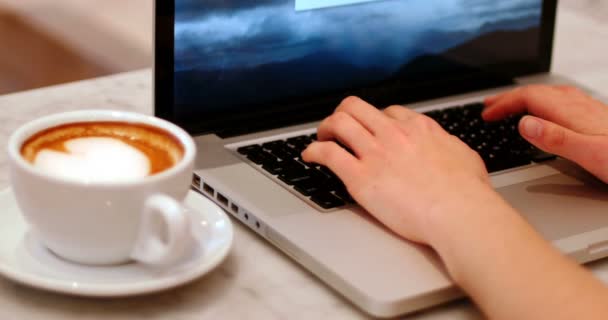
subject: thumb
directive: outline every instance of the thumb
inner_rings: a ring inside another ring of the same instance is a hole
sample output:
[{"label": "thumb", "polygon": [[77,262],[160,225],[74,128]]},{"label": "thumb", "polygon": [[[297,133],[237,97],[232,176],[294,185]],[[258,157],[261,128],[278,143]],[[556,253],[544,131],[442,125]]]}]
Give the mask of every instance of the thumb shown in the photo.
[{"label": "thumb", "polygon": [[532,116],[524,116],[520,122],[519,126],[519,130],[522,136],[528,141],[543,151],[557,155],[575,162],[584,167],[590,166],[597,156],[595,153],[599,146],[597,141],[593,136],[589,136],[578,133],[551,122]]}]

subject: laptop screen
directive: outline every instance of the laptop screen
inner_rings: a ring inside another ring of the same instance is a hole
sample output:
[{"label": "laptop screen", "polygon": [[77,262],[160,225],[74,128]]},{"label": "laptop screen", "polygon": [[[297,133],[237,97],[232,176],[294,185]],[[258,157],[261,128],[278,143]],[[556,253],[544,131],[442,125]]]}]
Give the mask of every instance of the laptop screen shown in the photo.
[{"label": "laptop screen", "polygon": [[386,101],[372,99],[387,90],[374,92],[374,89],[390,88],[402,92],[421,83],[430,83],[455,76],[483,71],[494,74],[509,73],[505,66],[538,62],[541,54],[541,24],[543,9],[542,0],[269,0],[175,0],[174,31],[173,115],[185,121],[189,119],[223,118],[231,116],[271,114],[312,98],[335,102],[350,94],[369,96],[375,103],[401,103],[405,101]]}]

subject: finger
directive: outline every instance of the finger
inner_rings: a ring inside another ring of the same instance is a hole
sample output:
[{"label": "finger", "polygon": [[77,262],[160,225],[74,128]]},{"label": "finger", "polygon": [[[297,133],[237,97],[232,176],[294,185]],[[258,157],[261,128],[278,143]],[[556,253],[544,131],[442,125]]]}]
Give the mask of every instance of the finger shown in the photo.
[{"label": "finger", "polygon": [[507,100],[511,104],[521,104],[522,100],[522,95],[523,87],[520,87],[491,97],[485,99],[485,107],[482,113],[482,118],[487,121],[492,121],[499,120],[507,116],[509,112],[516,112],[513,107],[508,108],[508,112],[503,106]]},{"label": "finger", "polygon": [[[489,106],[494,104],[498,101],[510,95],[515,91],[516,93],[520,94],[524,87],[519,87],[510,91],[494,95],[495,96],[486,97],[485,101],[484,101],[486,106]],[[582,93],[584,92],[576,87],[569,85],[558,85],[552,87],[566,93]]]},{"label": "finger", "polygon": [[361,172],[362,166],[358,160],[351,154],[341,147],[336,143],[332,141],[326,141],[322,142],[314,142],[307,147],[302,154],[303,161],[315,163],[328,167],[333,172],[348,186],[352,185]]},{"label": "finger", "polygon": [[585,94],[582,90],[576,87],[569,85],[558,85],[556,86],[553,87],[565,93],[580,95],[583,94]]},{"label": "finger", "polygon": [[[484,102],[486,106],[493,105],[497,101],[505,96],[505,95],[510,92],[506,92],[498,94],[497,94],[493,96],[487,97],[486,98],[484,101]],[[513,90],[516,90],[521,89],[519,88],[515,89]]]},{"label": "finger", "polygon": [[410,120],[418,115],[419,114],[406,107],[394,105],[383,110],[383,113],[389,117],[399,121],[404,122]]},{"label": "finger", "polygon": [[343,100],[336,110],[336,112],[344,112],[349,114],[368,130],[373,135],[379,135],[389,123],[389,121],[385,115],[379,110],[373,106],[359,98],[351,96]]},{"label": "finger", "polygon": [[574,100],[575,100],[581,104],[588,104],[590,100],[595,100],[591,95],[579,88],[573,86],[567,85],[559,85],[561,86],[556,86],[556,88],[566,94]]},{"label": "finger", "polygon": [[376,143],[374,138],[371,133],[349,114],[342,112],[337,112],[321,122],[317,133],[319,141],[325,141],[336,140],[347,146],[351,150],[360,158],[363,155],[369,152],[375,147]]},{"label": "finger", "polygon": [[[412,110],[406,107],[400,106],[390,106],[383,111],[389,118],[397,120],[403,128],[408,129],[413,126],[419,128],[421,126],[428,129],[436,129],[441,127],[437,122],[430,117]],[[418,121],[418,126],[410,124],[414,121]],[[406,133],[410,132],[412,130],[406,130]]]},{"label": "finger", "polygon": [[559,90],[546,86],[537,86],[519,87],[518,88],[498,96],[494,100],[486,101],[487,105],[482,114],[483,118],[488,121],[493,121],[502,119],[513,114],[520,114],[530,110],[544,101],[549,100],[556,100],[555,97],[562,94]]},{"label": "finger", "polygon": [[525,116],[520,122],[519,127],[519,131],[524,138],[532,144],[544,151],[555,154],[578,163],[584,166],[591,165],[593,157],[593,152],[595,152],[593,137],[578,133],[548,121],[532,116]]},{"label": "finger", "polygon": [[486,121],[494,121],[502,119],[510,115],[528,112],[541,118],[560,124],[567,123],[572,117],[576,117],[576,110],[570,107],[568,102],[572,99],[562,91],[554,87],[541,85],[535,85],[516,89],[499,96],[495,99],[486,100],[487,106],[482,115]]}]

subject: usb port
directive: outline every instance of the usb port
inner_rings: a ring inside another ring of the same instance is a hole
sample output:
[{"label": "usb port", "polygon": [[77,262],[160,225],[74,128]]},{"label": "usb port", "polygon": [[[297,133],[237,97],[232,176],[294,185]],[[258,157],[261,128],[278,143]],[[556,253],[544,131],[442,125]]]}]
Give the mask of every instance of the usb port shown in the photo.
[{"label": "usb port", "polygon": [[199,176],[195,175],[193,175],[192,184],[193,187],[197,189],[200,189],[201,182],[201,178]]},{"label": "usb port", "polygon": [[208,194],[212,196],[214,195],[214,189],[212,187],[205,183],[204,185],[203,183],[203,191]]},{"label": "usb port", "polygon": [[221,194],[219,193],[217,193],[216,199],[222,204],[226,207],[228,206],[228,199]]},{"label": "usb port", "polygon": [[231,209],[233,213],[238,214],[239,209],[238,206],[233,203],[231,203],[230,209]]}]

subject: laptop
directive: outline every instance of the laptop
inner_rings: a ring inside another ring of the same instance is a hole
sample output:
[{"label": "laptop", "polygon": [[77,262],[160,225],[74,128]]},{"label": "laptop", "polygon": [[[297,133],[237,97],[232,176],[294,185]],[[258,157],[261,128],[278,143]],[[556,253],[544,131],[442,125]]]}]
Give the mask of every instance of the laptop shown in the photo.
[{"label": "laptop", "polygon": [[481,154],[490,172],[493,186],[547,239],[563,252],[582,263],[608,256],[608,187],[573,164],[529,146],[517,133],[517,115],[490,125],[480,119],[483,98],[527,83],[573,83],[550,72],[557,0],[490,1],[396,0],[296,0],[216,1],[173,0],[156,2],[155,114],[182,126],[194,136],[199,152],[191,187],[216,202],[236,219],[293,259],[359,308],[373,316],[388,317],[403,315],[464,296],[454,285],[435,253],[426,247],[411,243],[390,233],[352,200],[341,182],[329,169],[301,161],[300,152],[316,138],[315,131],[320,120],[332,113],[341,100],[354,94],[380,108],[399,103],[428,115]]}]

